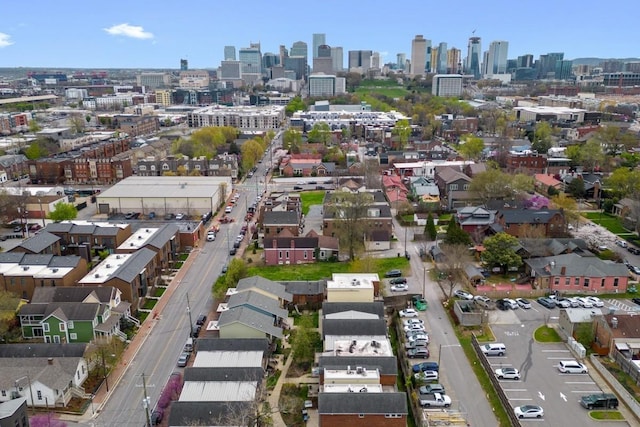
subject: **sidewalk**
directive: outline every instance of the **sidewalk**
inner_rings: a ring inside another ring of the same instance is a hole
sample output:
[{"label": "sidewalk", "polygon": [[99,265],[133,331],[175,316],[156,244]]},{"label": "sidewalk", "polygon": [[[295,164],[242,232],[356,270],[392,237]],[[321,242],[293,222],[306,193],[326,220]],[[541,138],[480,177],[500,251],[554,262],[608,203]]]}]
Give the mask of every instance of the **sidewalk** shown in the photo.
[{"label": "sidewalk", "polygon": [[[120,381],[126,373],[130,364],[133,360],[148,337],[159,319],[160,314],[183,279],[191,265],[200,253],[200,248],[194,248],[178,272],[173,278],[166,291],[140,327],[136,334],[124,351],[118,364],[111,371],[107,377],[107,381],[109,385],[108,392],[104,381],[94,396],[93,401],[82,416],[64,415],[59,418],[75,422],[86,422],[94,418],[99,414],[111,395],[117,387]],[[91,414],[91,408],[95,409],[95,414]]]}]

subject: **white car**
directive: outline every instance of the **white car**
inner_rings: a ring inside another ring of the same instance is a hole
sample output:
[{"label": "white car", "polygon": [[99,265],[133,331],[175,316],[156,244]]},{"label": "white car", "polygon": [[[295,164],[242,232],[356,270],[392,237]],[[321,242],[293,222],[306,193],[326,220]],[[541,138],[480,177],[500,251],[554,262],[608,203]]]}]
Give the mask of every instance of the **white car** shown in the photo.
[{"label": "white car", "polygon": [[424,321],[420,319],[410,318],[412,319],[407,319],[403,321],[403,326],[407,326],[411,325],[416,324],[424,325]]},{"label": "white car", "polygon": [[176,214],[175,218],[176,220],[180,220],[184,219],[185,215],[183,213],[180,213]]},{"label": "white car", "polygon": [[514,310],[519,308],[519,306],[517,302],[513,299],[506,298],[502,300],[508,305],[510,309]]},{"label": "white car", "polygon": [[519,369],[508,367],[505,368],[495,369],[495,375],[500,379],[510,379],[519,380],[520,378],[520,374],[518,370]]},{"label": "white car", "polygon": [[524,405],[514,408],[514,412],[517,418],[521,419],[524,418],[541,418],[545,415],[542,407],[535,405]]},{"label": "white car", "polygon": [[227,206],[225,209],[225,213],[229,214],[230,213],[231,213],[233,208],[231,207],[233,206]]},{"label": "white car", "polygon": [[588,368],[583,364],[575,360],[566,360],[558,362],[558,370],[563,373],[576,374],[584,374],[588,373]]},{"label": "white car", "polygon": [[527,300],[523,298],[516,298],[516,300],[515,300],[519,307],[523,308],[524,309],[531,309],[531,303]]},{"label": "white car", "polygon": [[[571,301],[567,298],[556,298],[555,301],[557,306],[563,308],[568,308],[572,307],[572,305]],[[576,302],[576,306],[578,305]]]},{"label": "white car", "polygon": [[304,181],[299,181],[298,180],[297,185],[304,185],[307,183]]},{"label": "white car", "polygon": [[425,371],[419,372],[414,374],[415,379],[420,381],[429,382],[438,381],[439,376],[437,371],[431,371],[427,370],[429,371]]},{"label": "white car", "polygon": [[395,284],[391,286],[390,289],[393,292],[404,292],[409,290],[409,288],[407,284]]},{"label": "white car", "polygon": [[417,310],[410,308],[406,308],[408,309],[400,310],[399,312],[399,316],[405,318],[419,317],[418,316],[418,311],[415,311]]},{"label": "white car", "polygon": [[575,308],[580,307],[580,303],[576,297],[567,297],[569,298],[565,298],[570,302],[572,308]]},{"label": "white car", "polygon": [[430,340],[428,334],[424,331],[414,331],[412,332],[407,332],[407,342],[412,343],[412,342],[421,341],[426,341],[428,344]]},{"label": "white car", "polygon": [[423,324],[410,324],[412,325],[407,325],[403,327],[403,328],[405,332],[416,331],[425,331],[425,328]]},{"label": "white car", "polygon": [[206,240],[209,241],[215,241],[215,232],[211,231],[210,230],[207,234],[207,236]]},{"label": "white car", "polygon": [[475,297],[471,294],[465,291],[461,290],[456,290],[454,293],[455,296],[461,299],[468,300],[473,300],[474,298]]},{"label": "white car", "polygon": [[588,296],[590,297],[586,297],[593,305],[595,307],[604,307],[604,303],[600,298],[593,296]]},{"label": "white car", "polygon": [[593,304],[588,298],[584,297],[578,297],[577,300],[581,307],[586,308],[593,308]]}]

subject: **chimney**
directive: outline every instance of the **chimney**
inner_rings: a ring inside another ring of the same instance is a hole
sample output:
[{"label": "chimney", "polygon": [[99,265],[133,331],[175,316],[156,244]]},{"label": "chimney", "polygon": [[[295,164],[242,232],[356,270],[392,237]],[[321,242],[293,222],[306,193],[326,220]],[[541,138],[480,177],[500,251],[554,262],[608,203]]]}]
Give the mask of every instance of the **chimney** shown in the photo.
[{"label": "chimney", "polygon": [[47,359],[48,365],[53,365],[53,357],[52,359],[51,357]]},{"label": "chimney", "polygon": [[560,274],[564,276],[566,273],[566,266],[562,266],[561,269],[561,270]]},{"label": "chimney", "polygon": [[291,241],[290,245],[291,249],[295,249],[295,240],[293,239],[291,239]]},{"label": "chimney", "polygon": [[613,329],[617,329],[618,325],[618,321],[617,317],[612,317],[611,320],[611,325]]}]

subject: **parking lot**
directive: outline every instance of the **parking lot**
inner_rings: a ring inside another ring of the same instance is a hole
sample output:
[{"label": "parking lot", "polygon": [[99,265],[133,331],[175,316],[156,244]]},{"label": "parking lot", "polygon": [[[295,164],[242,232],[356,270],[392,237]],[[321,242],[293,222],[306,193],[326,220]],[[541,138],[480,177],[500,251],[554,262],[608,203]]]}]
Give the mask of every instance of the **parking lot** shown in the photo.
[{"label": "parking lot", "polygon": [[513,407],[524,405],[540,405],[544,410],[544,419],[521,419],[522,424],[533,423],[551,426],[555,426],[564,424],[590,426],[619,426],[625,423],[596,421],[588,417],[588,411],[580,406],[579,399],[583,395],[603,392],[600,386],[591,378],[590,374],[563,374],[556,368],[561,360],[570,360],[575,358],[564,343],[537,343],[533,337],[534,330],[546,322],[557,323],[559,308],[548,309],[533,301],[531,309],[526,310],[522,309],[503,311],[496,310],[489,313],[489,321],[497,341],[505,344],[507,351],[504,356],[490,356],[488,359],[493,370],[508,367],[520,370],[521,380],[500,380],[501,386]]}]

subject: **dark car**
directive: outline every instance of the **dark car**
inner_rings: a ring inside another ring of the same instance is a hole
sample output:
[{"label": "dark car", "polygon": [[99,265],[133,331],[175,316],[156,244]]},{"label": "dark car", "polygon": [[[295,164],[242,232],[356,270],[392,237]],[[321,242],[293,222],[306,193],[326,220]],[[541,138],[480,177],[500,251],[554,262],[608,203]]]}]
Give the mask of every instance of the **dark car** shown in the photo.
[{"label": "dark car", "polygon": [[230,255],[232,256],[236,254],[237,253],[237,249],[234,247],[232,247],[229,252]]},{"label": "dark car", "polygon": [[402,272],[399,270],[393,269],[395,270],[391,270],[385,273],[385,277],[388,278],[394,277],[394,278],[403,276],[402,275]]},{"label": "dark car", "polygon": [[604,393],[598,393],[589,395],[582,396],[580,400],[580,404],[585,408],[590,410],[598,408],[607,409],[614,409],[618,407],[619,403],[617,398],[614,394]]},{"label": "dark car", "polygon": [[390,280],[390,284],[405,284],[407,283],[407,279],[403,277],[398,277],[400,278],[395,278]]},{"label": "dark car", "polygon": [[631,299],[633,303],[634,302],[636,304],[640,305],[640,298],[636,297]]},{"label": "dark car", "polygon": [[241,243],[242,242],[237,241],[235,243],[234,241],[233,247],[234,249],[238,249],[240,247]]},{"label": "dark car", "polygon": [[292,188],[295,190],[303,190],[303,187],[299,186],[297,186],[297,185]]},{"label": "dark car", "polygon": [[547,297],[541,297],[537,299],[538,303],[550,309],[552,309],[556,307],[556,302],[551,299]]},{"label": "dark car", "polygon": [[224,275],[227,272],[228,268],[229,267],[225,264],[222,268],[222,271],[221,271]]},{"label": "dark car", "polygon": [[163,411],[161,410],[154,410],[151,415],[151,424],[154,425],[159,425],[161,422],[163,418]]},{"label": "dark car", "polygon": [[314,188],[317,190],[325,190],[325,187],[321,185],[318,185]]},{"label": "dark car", "polygon": [[496,306],[499,310],[506,311],[510,310],[510,306],[508,302],[503,299],[500,299],[496,301]]},{"label": "dark car", "polygon": [[197,338],[198,337],[201,330],[201,325],[200,325],[196,323],[192,327],[192,331],[191,335],[193,338]]},{"label": "dark car", "polygon": [[423,363],[416,364],[412,366],[412,371],[415,373],[423,371],[439,371],[439,366],[437,362],[421,362]]},{"label": "dark car", "polygon": [[631,246],[629,245],[627,248],[628,252],[633,253],[631,254],[639,255],[640,253],[640,249],[636,248],[637,247]]},{"label": "dark car", "polygon": [[205,321],[206,323],[207,316],[203,314],[200,314],[197,319],[196,322],[197,325],[204,325]]},{"label": "dark car", "polygon": [[138,218],[140,214],[136,212],[127,212],[124,217],[126,218],[124,219],[136,219]]}]

